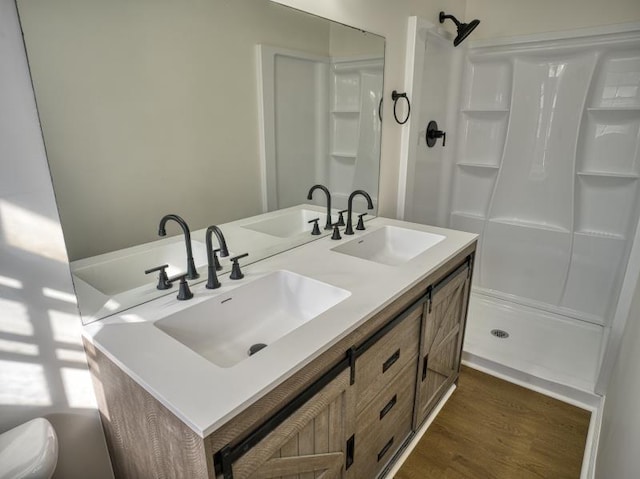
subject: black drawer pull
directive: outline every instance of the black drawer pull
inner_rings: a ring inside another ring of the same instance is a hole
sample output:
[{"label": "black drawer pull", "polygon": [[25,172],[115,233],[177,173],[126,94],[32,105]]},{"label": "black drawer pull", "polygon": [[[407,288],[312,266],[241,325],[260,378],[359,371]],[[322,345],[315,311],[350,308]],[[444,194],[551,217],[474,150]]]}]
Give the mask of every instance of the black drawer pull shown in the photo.
[{"label": "black drawer pull", "polygon": [[377,457],[377,461],[380,462],[380,461],[392,446],[394,441],[394,437],[392,437],[378,454]]},{"label": "black drawer pull", "polygon": [[349,469],[353,463],[354,461],[355,438],[355,435],[353,435],[348,439],[346,447],[346,460],[345,469]]},{"label": "black drawer pull", "polygon": [[397,394],[393,396],[393,397],[385,406],[380,412],[379,417],[381,421],[387,413],[394,407],[397,401]]},{"label": "black drawer pull", "polygon": [[422,380],[423,382],[426,378],[428,369],[428,355],[429,357],[428,353],[424,358],[423,363],[422,378]]},{"label": "black drawer pull", "polygon": [[397,362],[400,357],[400,349],[399,349],[383,363],[382,368],[382,372],[384,373],[396,362]]}]

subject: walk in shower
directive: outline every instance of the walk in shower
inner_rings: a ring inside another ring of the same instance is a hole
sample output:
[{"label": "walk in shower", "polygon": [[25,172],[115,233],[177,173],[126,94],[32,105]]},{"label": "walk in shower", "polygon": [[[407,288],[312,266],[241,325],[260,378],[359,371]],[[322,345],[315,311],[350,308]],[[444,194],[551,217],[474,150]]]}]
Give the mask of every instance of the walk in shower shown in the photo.
[{"label": "walk in shower", "polygon": [[[489,366],[509,368],[575,391],[594,392],[638,223],[640,160],[640,31],[629,28],[569,32],[472,44],[466,51],[457,51],[433,29],[416,27],[416,46],[412,95],[420,110],[404,137],[407,156],[405,193],[400,198],[400,213],[407,220],[474,232],[480,235],[465,345],[466,359]],[[423,130],[431,119],[447,130],[447,146],[426,147]],[[510,333],[507,339],[490,334],[494,328]]]}]

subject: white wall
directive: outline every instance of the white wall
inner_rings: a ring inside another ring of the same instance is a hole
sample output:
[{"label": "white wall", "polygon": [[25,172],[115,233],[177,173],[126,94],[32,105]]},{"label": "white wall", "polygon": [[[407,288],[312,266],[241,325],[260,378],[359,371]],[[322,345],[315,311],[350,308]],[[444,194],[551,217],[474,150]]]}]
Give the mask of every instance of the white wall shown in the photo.
[{"label": "white wall", "polygon": [[607,391],[596,466],[596,479],[623,479],[640,477],[640,455],[638,455],[638,444],[640,444],[640,376],[637,369],[640,364],[640,280],[637,285],[620,352]]},{"label": "white wall", "polygon": [[379,210],[381,216],[396,217],[396,208],[397,204],[400,142],[403,127],[394,122],[390,97],[393,90],[404,91],[404,73],[407,23],[409,16],[416,15],[437,24],[439,11],[444,10],[464,19],[466,0],[434,0],[430,1],[420,0],[326,0],[322,1],[312,0],[274,0],[274,1],[384,36],[386,41],[384,81],[384,97],[386,106],[383,110],[382,139],[382,152],[380,172]]},{"label": "white wall", "polygon": [[0,432],[38,416],[47,417],[57,431],[60,449],[56,477],[61,479],[110,478],[112,474],[80,337],[80,319],[77,312],[65,250],[42,141],[14,0],[0,0],[0,145]]},{"label": "white wall", "polygon": [[609,1],[593,0],[469,0],[466,7],[466,20],[477,18],[482,21],[473,34],[472,40],[548,32],[562,31],[581,28],[640,21],[640,0],[615,0]]}]

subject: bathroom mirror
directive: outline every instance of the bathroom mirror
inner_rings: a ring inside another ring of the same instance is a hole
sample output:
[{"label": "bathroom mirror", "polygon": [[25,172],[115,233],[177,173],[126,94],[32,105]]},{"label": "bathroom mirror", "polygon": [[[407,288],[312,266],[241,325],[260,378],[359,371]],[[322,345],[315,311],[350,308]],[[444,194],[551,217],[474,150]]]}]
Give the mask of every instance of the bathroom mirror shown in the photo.
[{"label": "bathroom mirror", "polygon": [[[175,213],[184,218],[193,232],[211,225],[236,225],[245,218],[303,203],[326,204],[319,190],[309,202],[305,194],[313,183],[323,183],[332,191],[335,209],[345,208],[348,194],[359,187],[368,191],[377,205],[384,38],[264,0],[155,1],[149,0],[17,0],[50,169],[71,265],[87,265],[92,258],[110,259],[120,251],[147,251],[148,243],[158,241],[158,222],[164,214]],[[271,241],[228,245],[233,253],[250,253],[247,263],[318,237],[293,238],[271,235]],[[156,291],[148,295],[132,295],[124,301],[112,301],[111,309],[87,313],[84,322],[121,310],[167,292]],[[115,263],[111,269],[91,271],[95,280],[113,285],[120,271]],[[178,226],[170,223],[166,230],[174,243],[182,241]],[[74,273],[74,280],[84,318],[83,288]],[[146,286],[154,286],[155,278],[148,276]],[[104,288],[105,297],[114,288]]]}]

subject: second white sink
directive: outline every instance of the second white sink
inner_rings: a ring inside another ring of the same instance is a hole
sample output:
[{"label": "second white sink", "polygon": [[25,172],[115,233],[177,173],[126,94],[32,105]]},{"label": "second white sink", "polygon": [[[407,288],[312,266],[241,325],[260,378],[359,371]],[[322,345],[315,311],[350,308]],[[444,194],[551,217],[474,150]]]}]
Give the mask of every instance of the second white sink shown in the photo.
[{"label": "second white sink", "polygon": [[326,214],[312,210],[304,209],[290,211],[267,219],[244,225],[243,228],[252,230],[278,237],[286,238],[307,232],[311,232],[313,225],[307,222],[319,217],[319,226],[322,231],[326,222]]},{"label": "second white sink", "polygon": [[444,240],[446,236],[392,226],[385,226],[332,249],[333,251],[388,265],[395,266],[402,264],[408,261]]},{"label": "second white sink", "polygon": [[350,296],[349,291],[287,271],[276,271],[235,289],[229,293],[215,297],[155,322],[155,326],[211,362],[223,368],[231,367],[249,357],[251,350],[255,351],[272,344],[279,339]]}]

